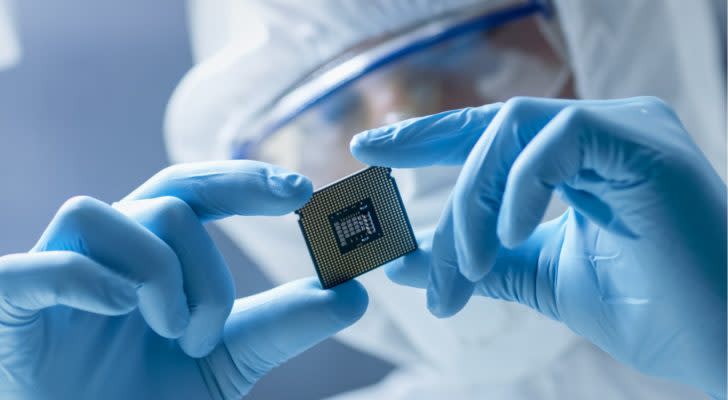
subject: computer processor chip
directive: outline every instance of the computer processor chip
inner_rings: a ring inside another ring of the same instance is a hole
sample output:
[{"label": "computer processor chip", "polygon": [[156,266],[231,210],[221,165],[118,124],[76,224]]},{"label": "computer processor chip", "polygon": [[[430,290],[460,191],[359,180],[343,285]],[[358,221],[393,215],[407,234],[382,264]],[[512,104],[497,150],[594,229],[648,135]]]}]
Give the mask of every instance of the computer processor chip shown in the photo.
[{"label": "computer processor chip", "polygon": [[391,169],[383,167],[370,167],[329,185],[315,192],[309,202],[296,212],[299,216],[299,223],[323,288],[330,288],[371,270],[410,252],[414,251],[417,247],[413,232],[394,179],[391,175]]}]

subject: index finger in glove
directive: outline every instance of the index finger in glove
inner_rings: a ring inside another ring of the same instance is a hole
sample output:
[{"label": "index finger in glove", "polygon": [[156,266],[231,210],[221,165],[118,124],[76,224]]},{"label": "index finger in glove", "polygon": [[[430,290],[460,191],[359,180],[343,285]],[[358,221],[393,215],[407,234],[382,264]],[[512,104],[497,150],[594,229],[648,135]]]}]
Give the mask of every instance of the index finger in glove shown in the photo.
[{"label": "index finger in glove", "polygon": [[155,175],[121,201],[138,200],[169,196],[181,199],[193,210],[200,220],[205,221],[213,220],[235,215],[283,215],[303,206],[311,196],[313,188],[309,179],[297,173],[265,163],[251,160],[229,160],[199,163],[181,164],[168,167]]}]

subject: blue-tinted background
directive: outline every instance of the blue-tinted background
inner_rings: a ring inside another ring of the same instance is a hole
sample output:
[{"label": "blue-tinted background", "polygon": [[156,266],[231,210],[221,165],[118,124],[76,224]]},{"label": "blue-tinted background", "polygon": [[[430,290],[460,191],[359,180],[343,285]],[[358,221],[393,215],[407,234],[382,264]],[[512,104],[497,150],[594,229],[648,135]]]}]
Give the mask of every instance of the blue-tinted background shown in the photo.
[{"label": "blue-tinted background", "polygon": [[[191,65],[184,2],[177,0],[88,1],[78,0],[49,1],[23,0],[16,3],[23,58],[21,64],[10,70],[0,71],[0,182],[2,189],[0,200],[0,254],[25,251],[32,246],[56,210],[69,196],[85,194],[110,202],[120,198],[167,164],[161,130],[165,104],[175,85]],[[330,340],[276,370],[259,383],[248,398],[255,399],[289,398],[292,392],[297,399],[317,399],[378,380],[389,370],[389,366]],[[238,284],[239,296],[263,290],[271,285],[221,233],[211,230],[232,268],[242,272]]]}]

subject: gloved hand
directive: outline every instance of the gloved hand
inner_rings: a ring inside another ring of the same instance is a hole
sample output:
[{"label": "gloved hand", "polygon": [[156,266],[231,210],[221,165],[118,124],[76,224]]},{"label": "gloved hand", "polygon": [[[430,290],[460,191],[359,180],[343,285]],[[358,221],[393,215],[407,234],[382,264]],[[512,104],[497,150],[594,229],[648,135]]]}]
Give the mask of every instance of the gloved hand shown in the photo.
[{"label": "gloved hand", "polygon": [[324,291],[314,279],[297,281],[257,295],[235,301],[231,277],[225,264],[201,222],[233,215],[281,215],[304,205],[313,189],[306,177],[251,160],[173,166],[161,172],[113,207],[88,197],[71,198],[60,210],[30,253],[0,257],[0,398],[67,399],[236,399],[248,392],[253,384],[271,369],[358,320],[367,307],[367,294],[355,281]]},{"label": "gloved hand", "polygon": [[[435,232],[421,234],[421,250],[388,265],[388,273],[395,282],[427,289],[428,308],[437,316],[453,315],[464,306],[473,293],[521,303],[569,326],[617,359],[644,372],[693,385],[714,396],[726,398],[726,187],[690,138],[673,111],[657,98],[642,98],[608,101],[577,101],[518,98],[505,103],[453,111],[407,121],[358,134],[351,143],[352,154],[365,163],[395,167],[419,167],[437,164],[464,164]],[[539,225],[554,189],[572,206],[561,218]]]}]

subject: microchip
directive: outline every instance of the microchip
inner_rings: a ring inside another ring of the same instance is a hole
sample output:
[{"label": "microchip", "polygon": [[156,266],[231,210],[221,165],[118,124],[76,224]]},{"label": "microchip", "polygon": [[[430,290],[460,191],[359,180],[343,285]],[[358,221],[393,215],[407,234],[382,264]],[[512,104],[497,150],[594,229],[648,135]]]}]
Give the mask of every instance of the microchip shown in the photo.
[{"label": "microchip", "polygon": [[388,262],[417,249],[413,232],[394,179],[391,175],[391,169],[383,167],[370,167],[320,189],[314,193],[311,200],[303,207],[295,212],[299,215],[299,223],[323,288],[330,288],[376,268]]}]

